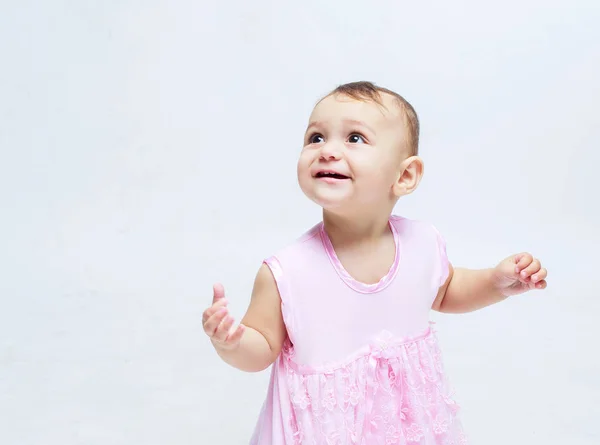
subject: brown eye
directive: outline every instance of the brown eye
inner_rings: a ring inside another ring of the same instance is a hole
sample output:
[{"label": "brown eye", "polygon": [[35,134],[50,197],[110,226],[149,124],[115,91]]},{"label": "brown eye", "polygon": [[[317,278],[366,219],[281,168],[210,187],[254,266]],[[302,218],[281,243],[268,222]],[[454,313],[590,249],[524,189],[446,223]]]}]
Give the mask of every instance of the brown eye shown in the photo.
[{"label": "brown eye", "polygon": [[316,144],[324,142],[324,139],[322,135],[320,134],[316,133],[312,135],[311,135],[308,140],[310,144]]},{"label": "brown eye", "polygon": [[355,133],[353,134],[351,134],[348,139],[348,142],[355,144],[359,144],[364,143],[366,142],[363,136],[359,134]]}]

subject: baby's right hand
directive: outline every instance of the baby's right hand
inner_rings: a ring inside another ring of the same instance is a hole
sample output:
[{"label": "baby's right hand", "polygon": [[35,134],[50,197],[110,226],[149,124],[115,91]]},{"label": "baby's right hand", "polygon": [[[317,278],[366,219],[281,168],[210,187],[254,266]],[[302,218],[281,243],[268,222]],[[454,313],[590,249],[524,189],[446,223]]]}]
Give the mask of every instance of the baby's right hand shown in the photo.
[{"label": "baby's right hand", "polygon": [[216,283],[213,287],[213,301],[211,307],[204,311],[203,316],[203,328],[215,347],[224,350],[231,350],[238,347],[243,334],[245,330],[245,326],[241,324],[235,329],[232,328],[234,321],[227,308],[227,301],[224,297],[224,291],[223,286]]}]

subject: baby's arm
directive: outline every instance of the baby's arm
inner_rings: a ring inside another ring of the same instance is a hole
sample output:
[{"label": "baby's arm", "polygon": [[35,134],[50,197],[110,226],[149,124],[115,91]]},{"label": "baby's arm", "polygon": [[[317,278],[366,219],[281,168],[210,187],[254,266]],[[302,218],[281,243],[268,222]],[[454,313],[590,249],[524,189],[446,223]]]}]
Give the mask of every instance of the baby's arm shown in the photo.
[{"label": "baby's arm", "polygon": [[479,270],[474,270],[462,268],[453,269],[451,265],[449,275],[445,283],[440,289],[432,307],[436,311],[448,313],[462,313],[474,311],[499,302],[510,296],[520,294],[532,289],[544,289],[547,284],[545,280],[547,275],[546,269],[541,267],[541,262],[527,253],[523,253],[506,258],[494,268]]},{"label": "baby's arm", "polygon": [[263,264],[257,274],[255,281],[250,304],[240,326],[236,330],[232,329],[233,319],[228,313],[226,302],[222,302],[223,296],[217,285],[215,289],[215,296],[212,307],[205,311],[204,322],[204,329],[209,336],[219,356],[227,363],[243,371],[252,372],[262,371],[272,364],[279,354],[287,334],[281,311],[281,302],[278,290],[273,276],[267,265]]}]

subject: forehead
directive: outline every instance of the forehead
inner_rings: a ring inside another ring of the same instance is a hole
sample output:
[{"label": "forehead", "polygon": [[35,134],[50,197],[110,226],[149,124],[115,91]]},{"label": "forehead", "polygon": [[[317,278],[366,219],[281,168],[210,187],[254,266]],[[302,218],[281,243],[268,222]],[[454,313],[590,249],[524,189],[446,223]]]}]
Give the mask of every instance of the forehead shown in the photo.
[{"label": "forehead", "polygon": [[371,126],[381,130],[402,127],[401,110],[394,98],[387,94],[382,94],[382,103],[379,104],[371,100],[359,100],[342,95],[331,95],[326,97],[316,105],[310,117],[311,121],[327,122],[327,121],[340,119],[361,121]]}]

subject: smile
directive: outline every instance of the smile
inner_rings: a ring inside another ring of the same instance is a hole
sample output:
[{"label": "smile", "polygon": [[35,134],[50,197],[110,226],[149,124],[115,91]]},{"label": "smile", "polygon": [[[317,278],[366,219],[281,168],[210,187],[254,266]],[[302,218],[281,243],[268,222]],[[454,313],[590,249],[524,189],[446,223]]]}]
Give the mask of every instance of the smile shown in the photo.
[{"label": "smile", "polygon": [[319,171],[315,176],[316,178],[323,179],[332,179],[339,180],[350,179],[349,177],[340,173],[333,171]]}]

